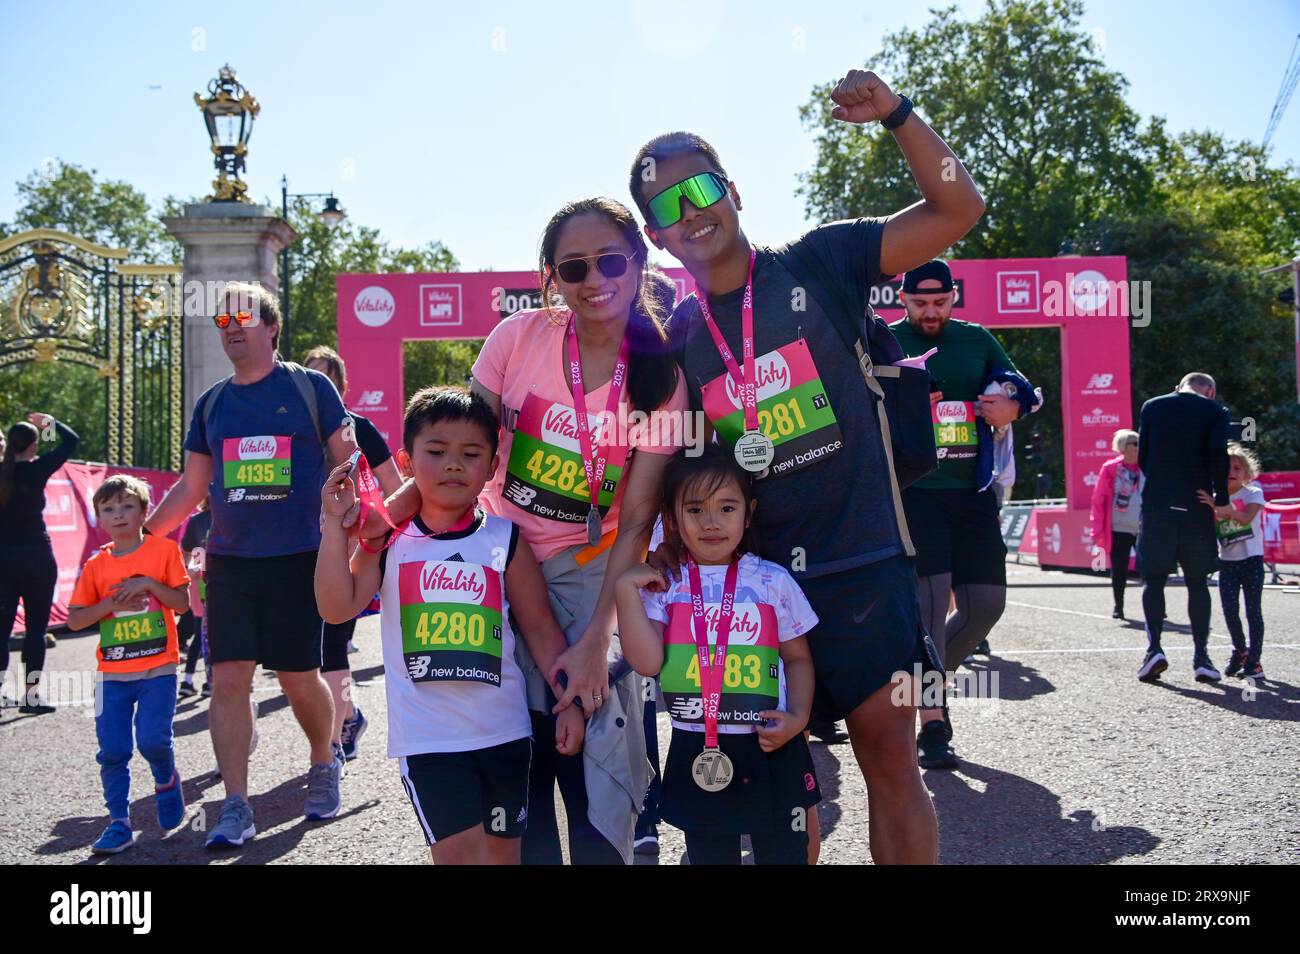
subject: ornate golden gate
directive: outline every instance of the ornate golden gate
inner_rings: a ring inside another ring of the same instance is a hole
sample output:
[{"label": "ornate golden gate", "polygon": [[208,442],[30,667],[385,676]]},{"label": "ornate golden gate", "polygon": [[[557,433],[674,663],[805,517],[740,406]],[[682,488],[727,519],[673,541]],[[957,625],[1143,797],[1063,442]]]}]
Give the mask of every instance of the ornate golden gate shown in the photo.
[{"label": "ornate golden gate", "polygon": [[183,433],[183,327],[180,265],[127,264],[125,250],[107,248],[55,229],[35,229],[0,240],[0,368],[22,363],[70,362],[94,368],[105,387],[106,463],[179,471]]}]

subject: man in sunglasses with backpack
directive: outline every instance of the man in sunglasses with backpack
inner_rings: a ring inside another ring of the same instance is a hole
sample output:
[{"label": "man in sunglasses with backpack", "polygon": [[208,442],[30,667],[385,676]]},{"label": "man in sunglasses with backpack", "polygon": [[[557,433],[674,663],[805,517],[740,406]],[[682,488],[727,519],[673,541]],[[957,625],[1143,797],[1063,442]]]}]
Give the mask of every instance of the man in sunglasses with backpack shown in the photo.
[{"label": "man in sunglasses with backpack", "polygon": [[[870,71],[851,70],[832,92],[834,119],[857,124],[880,121],[901,147],[924,199],[888,217],[838,222],[818,228],[780,249],[753,246],[739,226],[740,194],[711,145],[691,133],[670,133],[646,143],[634,160],[629,183],[651,243],[677,257],[696,279],[700,292],[679,305],[672,321],[687,323],[682,361],[691,400],[754,476],[760,556],[789,567],[822,621],[809,635],[816,673],[813,715],[819,721],[845,719],[860,768],[869,785],[872,856],[877,863],[936,863],[937,819],[917,767],[913,728],[919,692],[912,672],[939,666],[919,619],[911,549],[873,384],[840,329],[845,324],[861,329],[870,286],[930,259],[966,234],[984,211],[982,196],[951,150],[911,109],[912,104]],[[651,561],[675,576],[676,552],[667,544]]]},{"label": "man in sunglasses with backpack", "polygon": [[187,452],[184,472],[146,524],[150,533],[166,534],[184,519],[209,491],[213,518],[206,556],[208,632],[212,666],[211,735],[227,797],[206,841],[209,848],[236,847],[256,833],[248,800],[248,766],[252,727],[249,699],[256,665],[275,672],[311,747],[305,815],[309,819],[333,818],[340,809],[339,785],[344,761],[331,746],[334,701],[320,674],[323,626],[314,595],[315,561],[320,542],[320,491],[330,467],[346,459],[357,449],[352,424],[332,383],[322,374],[278,359],[280,315],[276,297],[258,285],[236,283],[225,286],[214,322],[235,373],[210,387],[197,401],[184,446]]}]

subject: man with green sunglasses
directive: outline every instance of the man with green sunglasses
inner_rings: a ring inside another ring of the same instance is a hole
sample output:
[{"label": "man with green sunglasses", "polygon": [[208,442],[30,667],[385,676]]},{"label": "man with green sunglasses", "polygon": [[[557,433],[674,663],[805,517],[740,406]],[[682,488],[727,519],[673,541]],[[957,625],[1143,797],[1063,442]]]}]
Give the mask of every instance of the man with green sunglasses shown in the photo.
[{"label": "man with green sunglasses", "polygon": [[[630,191],[646,220],[645,233],[653,245],[674,255],[691,272],[700,290],[677,307],[672,325],[682,327],[682,362],[693,407],[705,413],[723,443],[740,443],[753,472],[760,556],[790,568],[822,622],[808,635],[816,672],[813,721],[845,720],[860,768],[869,782],[872,856],[877,863],[932,863],[937,861],[937,823],[928,793],[920,780],[914,736],[919,673],[940,667],[917,611],[916,580],[904,515],[897,499],[875,405],[859,366],[820,301],[862,302],[850,320],[862,321],[871,286],[936,257],[970,230],[985,209],[978,189],[946,144],[873,72],[851,69],[832,92],[834,119],[859,124],[878,121],[895,137],[917,183],[922,200],[892,215],[825,224],[782,248],[755,247],[739,227],[740,195],[712,146],[693,133],[668,133],[642,146],[631,168]],[[817,294],[789,271],[794,261],[814,262],[841,295]],[[663,572],[679,576],[677,549],[668,543],[650,559]]]}]

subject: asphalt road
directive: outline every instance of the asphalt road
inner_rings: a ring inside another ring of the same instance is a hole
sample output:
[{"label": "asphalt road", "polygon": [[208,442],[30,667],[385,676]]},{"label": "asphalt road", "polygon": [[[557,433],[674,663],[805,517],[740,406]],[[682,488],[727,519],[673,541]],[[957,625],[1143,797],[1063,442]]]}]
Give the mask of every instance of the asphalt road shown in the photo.
[{"label": "asphalt road", "polygon": [[[941,824],[941,858],[946,864],[1159,863],[1295,863],[1300,856],[1300,734],[1300,592],[1265,589],[1263,604],[1266,623],[1265,682],[1252,694],[1237,679],[1210,686],[1193,681],[1184,590],[1171,585],[1165,650],[1172,664],[1160,685],[1142,685],[1134,677],[1146,644],[1140,624],[1112,621],[1106,581],[1012,565],[1008,609],[991,639],[994,654],[971,669],[997,697],[954,703],[955,746],[963,762],[957,771],[924,773]],[[257,674],[260,744],[250,764],[258,836],[237,852],[212,854],[202,849],[204,819],[214,820],[223,796],[208,736],[207,701],[193,699],[180,702],[175,722],[177,754],[189,807],[187,826],[163,835],[155,823],[150,773],[138,754],[132,763],[133,819],[142,836],[134,848],[110,860],[93,857],[88,848],[106,825],[89,707],[70,703],[49,716],[26,716],[5,708],[0,729],[0,863],[108,864],[427,863],[428,853],[393,762],[385,758],[386,715],[376,616],[359,623],[353,660],[357,698],[372,724],[343,784],[344,811],[330,823],[304,821],[306,745],[273,676]],[[870,863],[865,787],[848,745],[812,746],[825,799],[821,806],[822,864]],[[87,684],[95,665],[92,637],[63,637],[46,662],[70,686]],[[662,826],[660,864],[681,864],[685,846],[680,831]],[[1229,646],[1216,592],[1211,645],[1215,664],[1224,665]],[[669,723],[660,713],[660,738],[666,746]],[[1140,606],[1137,590],[1129,591],[1130,611]]]}]

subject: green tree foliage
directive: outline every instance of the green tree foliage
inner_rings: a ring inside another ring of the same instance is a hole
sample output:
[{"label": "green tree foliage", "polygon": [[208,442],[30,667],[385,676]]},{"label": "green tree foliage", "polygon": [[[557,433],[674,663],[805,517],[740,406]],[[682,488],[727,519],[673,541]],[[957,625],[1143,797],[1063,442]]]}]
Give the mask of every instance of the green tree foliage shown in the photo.
[{"label": "green tree foliage", "polygon": [[[919,111],[950,143],[983,191],[988,209],[980,223],[951,252],[957,258],[1047,257],[1062,253],[1128,255],[1129,280],[1151,281],[1151,324],[1131,333],[1134,415],[1144,400],[1172,389],[1186,370],[1207,370],[1220,380],[1220,397],[1238,418],[1255,417],[1260,452],[1270,470],[1300,467],[1300,416],[1296,409],[1290,310],[1275,301],[1286,280],[1258,272],[1292,258],[1300,246],[1300,181],[1293,166],[1272,167],[1258,146],[1228,142],[1211,130],[1171,137],[1159,117],[1143,123],[1125,101],[1127,80],[1098,60],[1092,38],[1080,25],[1084,5],[1076,0],[990,0],[978,19],[960,20],[955,6],[936,11],[925,27],[895,32],[866,64],[916,101]],[[887,132],[830,119],[829,83],[815,88],[801,115],[817,146],[816,162],[799,187],[810,215],[821,220],[892,213],[920,198],[900,152]],[[1031,422],[1043,432],[1052,494],[1063,494],[1059,341],[1050,331],[1021,329],[997,332],[1020,369],[1045,388],[1048,403]],[[1022,462],[1015,496],[1033,496],[1033,475]],[[1023,444],[1031,421],[1018,426],[1017,442]]]}]

